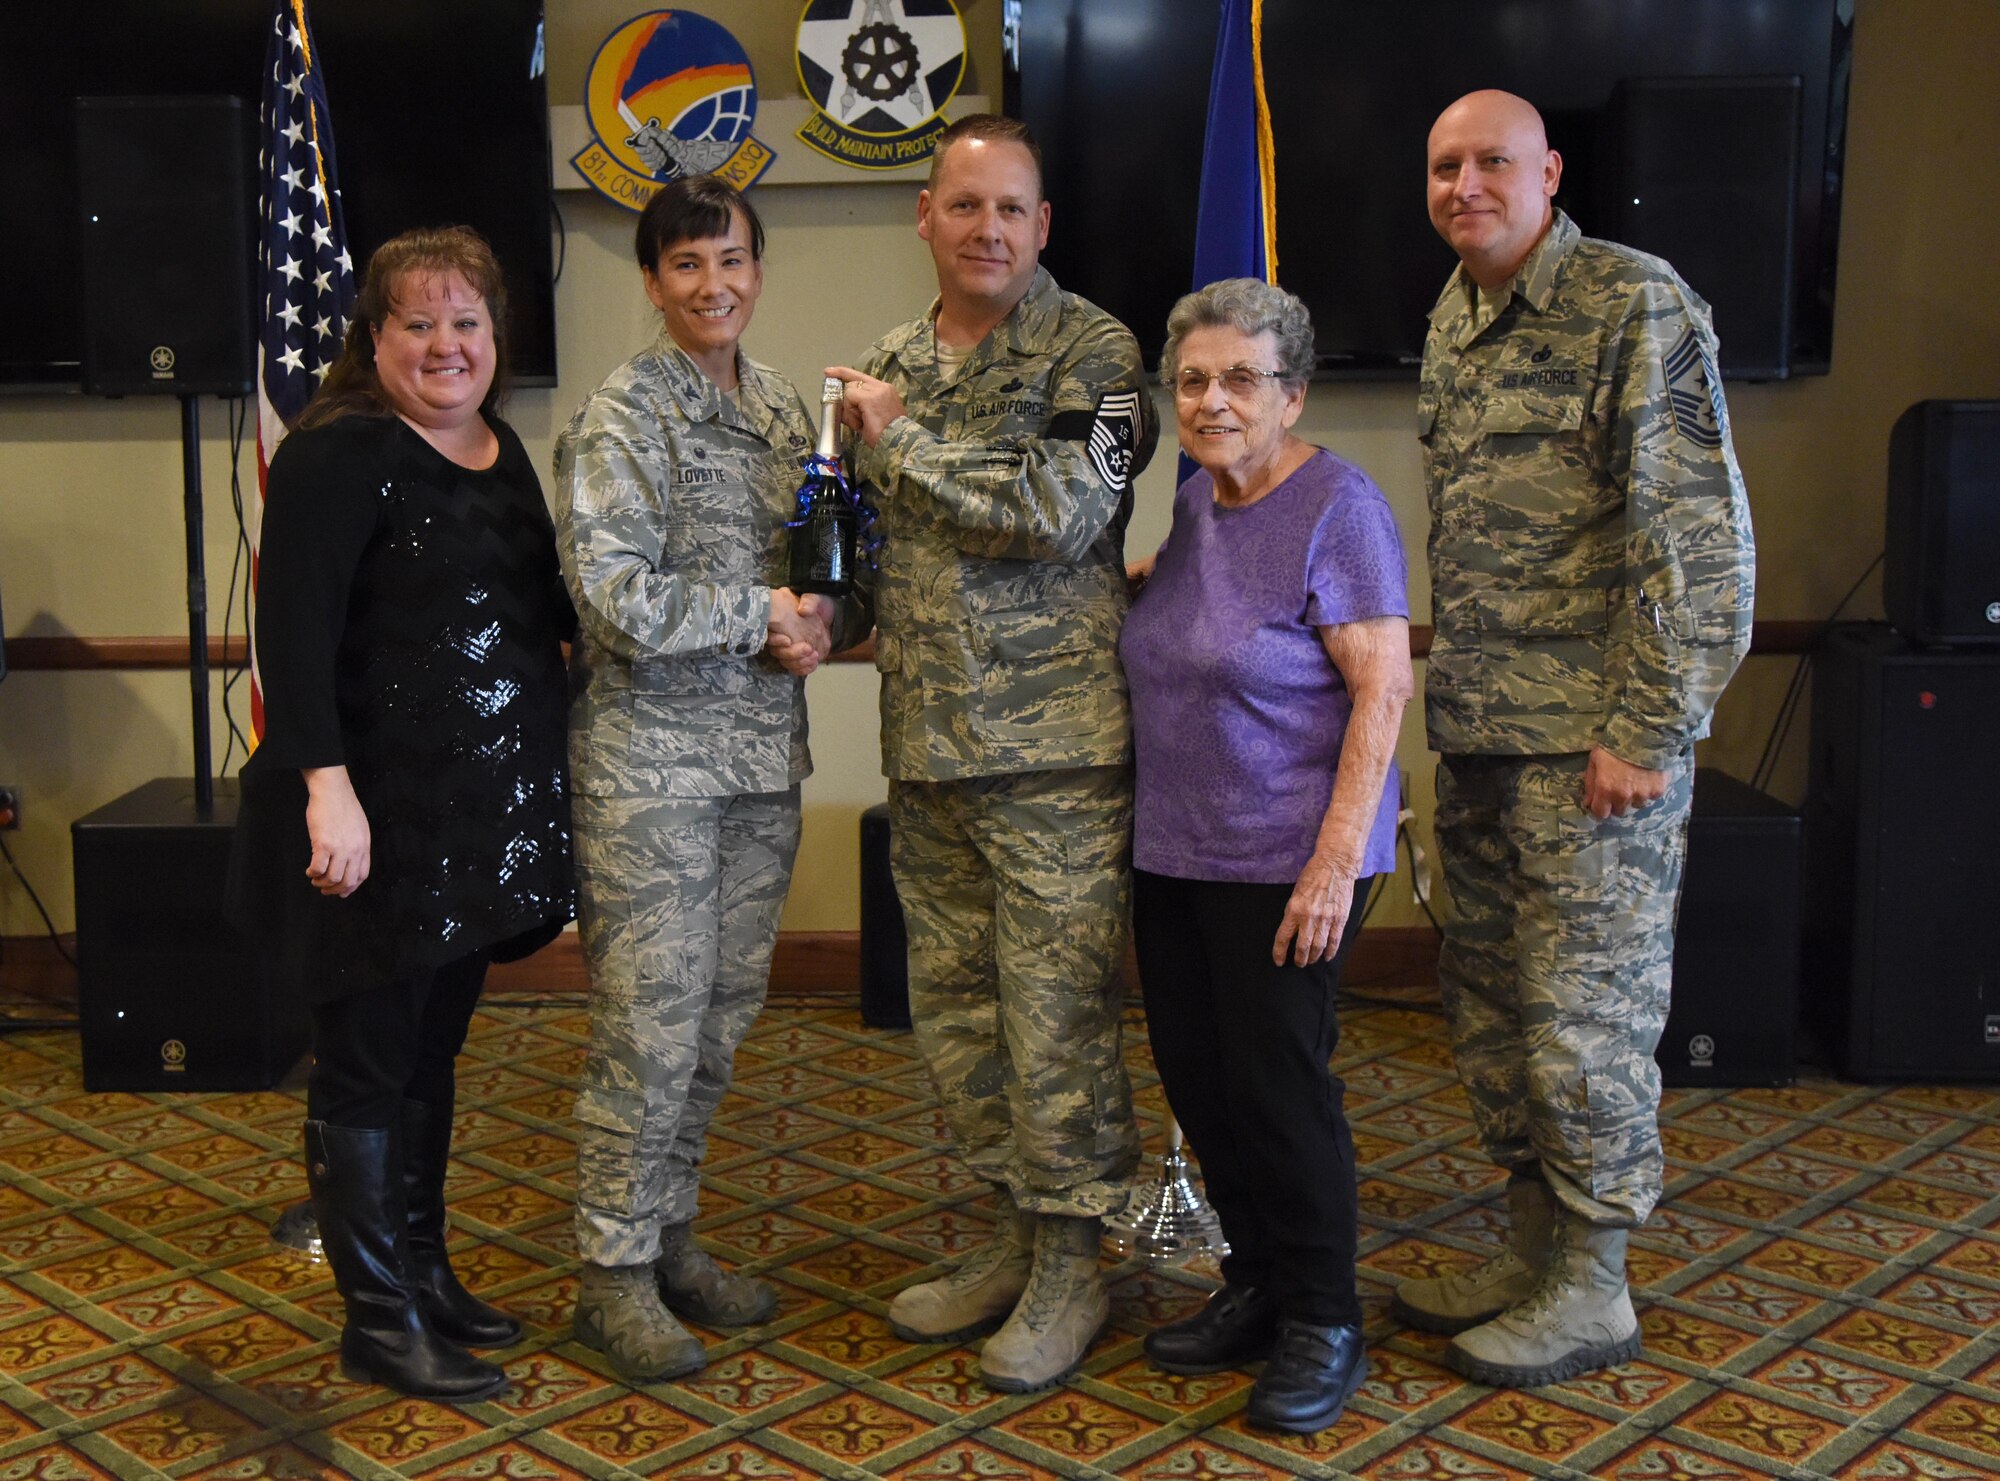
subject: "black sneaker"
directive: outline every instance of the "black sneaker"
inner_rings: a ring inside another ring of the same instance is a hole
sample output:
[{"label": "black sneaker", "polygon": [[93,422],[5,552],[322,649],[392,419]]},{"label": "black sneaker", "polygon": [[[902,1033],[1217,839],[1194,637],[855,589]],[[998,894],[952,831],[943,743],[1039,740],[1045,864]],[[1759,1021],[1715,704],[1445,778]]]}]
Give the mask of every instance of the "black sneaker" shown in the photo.
[{"label": "black sneaker", "polygon": [[1315,1433],[1333,1424],[1368,1372],[1364,1341],[1359,1325],[1317,1327],[1294,1321],[1280,1323],[1275,1349],[1251,1390],[1245,1410],[1246,1423],[1252,1428],[1302,1434]]},{"label": "black sneaker", "polygon": [[1148,1333],[1143,1342],[1144,1352],[1160,1369],[1186,1375],[1208,1374],[1242,1366],[1270,1357],[1279,1327],[1275,1305],[1266,1293],[1248,1286],[1227,1286],[1213,1294],[1196,1314]]}]

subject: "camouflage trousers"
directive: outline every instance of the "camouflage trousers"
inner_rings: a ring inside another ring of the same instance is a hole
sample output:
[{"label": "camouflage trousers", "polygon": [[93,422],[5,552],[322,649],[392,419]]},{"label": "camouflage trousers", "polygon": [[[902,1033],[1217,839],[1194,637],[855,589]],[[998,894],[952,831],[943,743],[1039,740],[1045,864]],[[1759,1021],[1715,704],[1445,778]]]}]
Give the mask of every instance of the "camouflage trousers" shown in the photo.
[{"label": "camouflage trousers", "polygon": [[661,1226],[687,1223],[697,1212],[698,1174],[710,1119],[730,1084],[734,1055],[764,1002],[777,929],[800,836],[799,788],[786,792],[702,799],[573,798],[579,930],[591,986],[591,1042],[578,1095],[577,1242],[582,1260],[605,1265],[643,1264],[659,1252]]},{"label": "camouflage trousers", "polygon": [[1691,794],[1691,766],[1683,757],[1663,798],[1619,817],[1598,821],[1580,806],[1584,756],[1443,756],[1437,769],[1436,837],[1448,897],[1439,978],[1459,1071],[1485,1152],[1504,1167],[1539,1161],[1560,1203],[1594,1225],[1637,1226],[1661,1196],[1664,1169],[1658,1122],[1661,1078],[1653,1057],[1668,1011],[1673,943]]},{"label": "camouflage trousers", "polygon": [[892,870],[907,924],[910,1003],[914,1031],[963,1159],[973,1173],[1010,1192],[1022,1209],[1089,1217],[1121,1209],[1138,1153],[1138,1137],[1121,1050],[1121,974],[1130,904],[1131,774],[1127,767],[1106,767],[1017,773],[939,782],[891,782]]}]

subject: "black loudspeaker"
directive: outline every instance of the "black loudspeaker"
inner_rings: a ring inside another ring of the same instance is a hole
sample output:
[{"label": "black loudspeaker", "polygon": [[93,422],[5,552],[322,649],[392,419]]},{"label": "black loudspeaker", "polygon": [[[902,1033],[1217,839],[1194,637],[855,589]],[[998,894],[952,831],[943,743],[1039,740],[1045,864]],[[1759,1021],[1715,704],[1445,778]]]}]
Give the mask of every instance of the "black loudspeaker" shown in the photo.
[{"label": "black loudspeaker", "polygon": [[860,873],[861,917],[860,938],[861,1010],[863,1021],[873,1027],[908,1028],[911,1023],[908,995],[906,926],[890,867],[890,822],[888,805],[879,803],[863,811],[860,823]]},{"label": "black loudspeaker", "polygon": [[1797,812],[1719,770],[1701,768],[1694,779],[1687,854],[1674,951],[1671,1010],[1655,1056],[1666,1084],[1677,1086],[1785,1085],[1795,1080],[1800,947],[1801,818]]},{"label": "black loudspeaker", "polygon": [[303,1054],[309,1041],[309,1010],[300,994],[281,994],[221,910],[237,801],[235,781],[217,782],[211,815],[199,816],[190,779],[152,781],[72,823],[84,1083],[89,1091],[199,1091],[259,1089],[275,1085]]},{"label": "black loudspeaker", "polygon": [[241,101],[233,97],[113,97],[76,100],[83,386],[91,394],[247,394],[253,386],[251,191],[245,166],[247,137]]},{"label": "black loudspeaker", "polygon": [[1806,810],[1809,1019],[1834,1059],[1850,1076],[1866,1079],[2000,1079],[2000,823],[2000,791],[1991,780],[1994,737],[2000,734],[2000,652],[1923,650],[1880,624],[1844,624],[1831,629],[1814,660],[1810,777]]},{"label": "black loudspeaker", "polygon": [[1801,103],[1799,77],[1630,78],[1619,83],[1606,110],[1597,178],[1598,235],[1664,258],[1713,308],[1723,374],[1769,380],[1789,376],[1792,334],[1794,245]]},{"label": "black loudspeaker", "polygon": [[1890,439],[1884,574],[1884,606],[1890,622],[1905,636],[1924,644],[2000,644],[2000,401],[1933,400],[1914,404],[1898,418]]}]

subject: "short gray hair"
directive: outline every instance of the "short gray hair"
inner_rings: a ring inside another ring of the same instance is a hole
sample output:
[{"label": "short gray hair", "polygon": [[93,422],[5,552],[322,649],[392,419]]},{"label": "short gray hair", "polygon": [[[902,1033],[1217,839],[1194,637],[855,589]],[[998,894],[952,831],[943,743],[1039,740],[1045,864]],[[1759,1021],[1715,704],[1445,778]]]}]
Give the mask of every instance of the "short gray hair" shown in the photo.
[{"label": "short gray hair", "polygon": [[1280,379],[1289,386],[1301,386],[1309,380],[1316,364],[1310,315],[1303,301],[1298,296],[1256,278],[1222,279],[1179,299],[1170,313],[1160,369],[1162,382],[1171,383],[1178,373],[1181,341],[1193,330],[1211,327],[1231,328],[1252,337],[1269,330],[1276,339]]}]

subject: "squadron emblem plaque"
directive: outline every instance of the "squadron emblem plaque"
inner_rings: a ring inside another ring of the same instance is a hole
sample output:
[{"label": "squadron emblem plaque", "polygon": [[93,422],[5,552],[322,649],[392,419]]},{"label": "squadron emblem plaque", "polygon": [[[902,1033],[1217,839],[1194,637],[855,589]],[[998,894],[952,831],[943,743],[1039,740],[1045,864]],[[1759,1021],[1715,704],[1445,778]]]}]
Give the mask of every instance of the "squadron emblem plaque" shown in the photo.
[{"label": "squadron emblem plaque", "polygon": [[570,162],[595,189],[624,207],[639,212],[666,180],[711,173],[742,190],[751,186],[771,164],[776,154],[752,135],[758,93],[747,53],[727,29],[699,13],[677,9],[648,12],[623,24],[605,40],[592,63],[586,85],[585,112],[594,137]]},{"label": "squadron emblem plaque", "polygon": [[817,110],[797,132],[799,140],[826,157],[859,169],[884,170],[926,162],[948,121],[942,112],[963,81],[966,59],[964,23],[953,0],[809,0],[800,17],[796,47],[800,83]]}]

